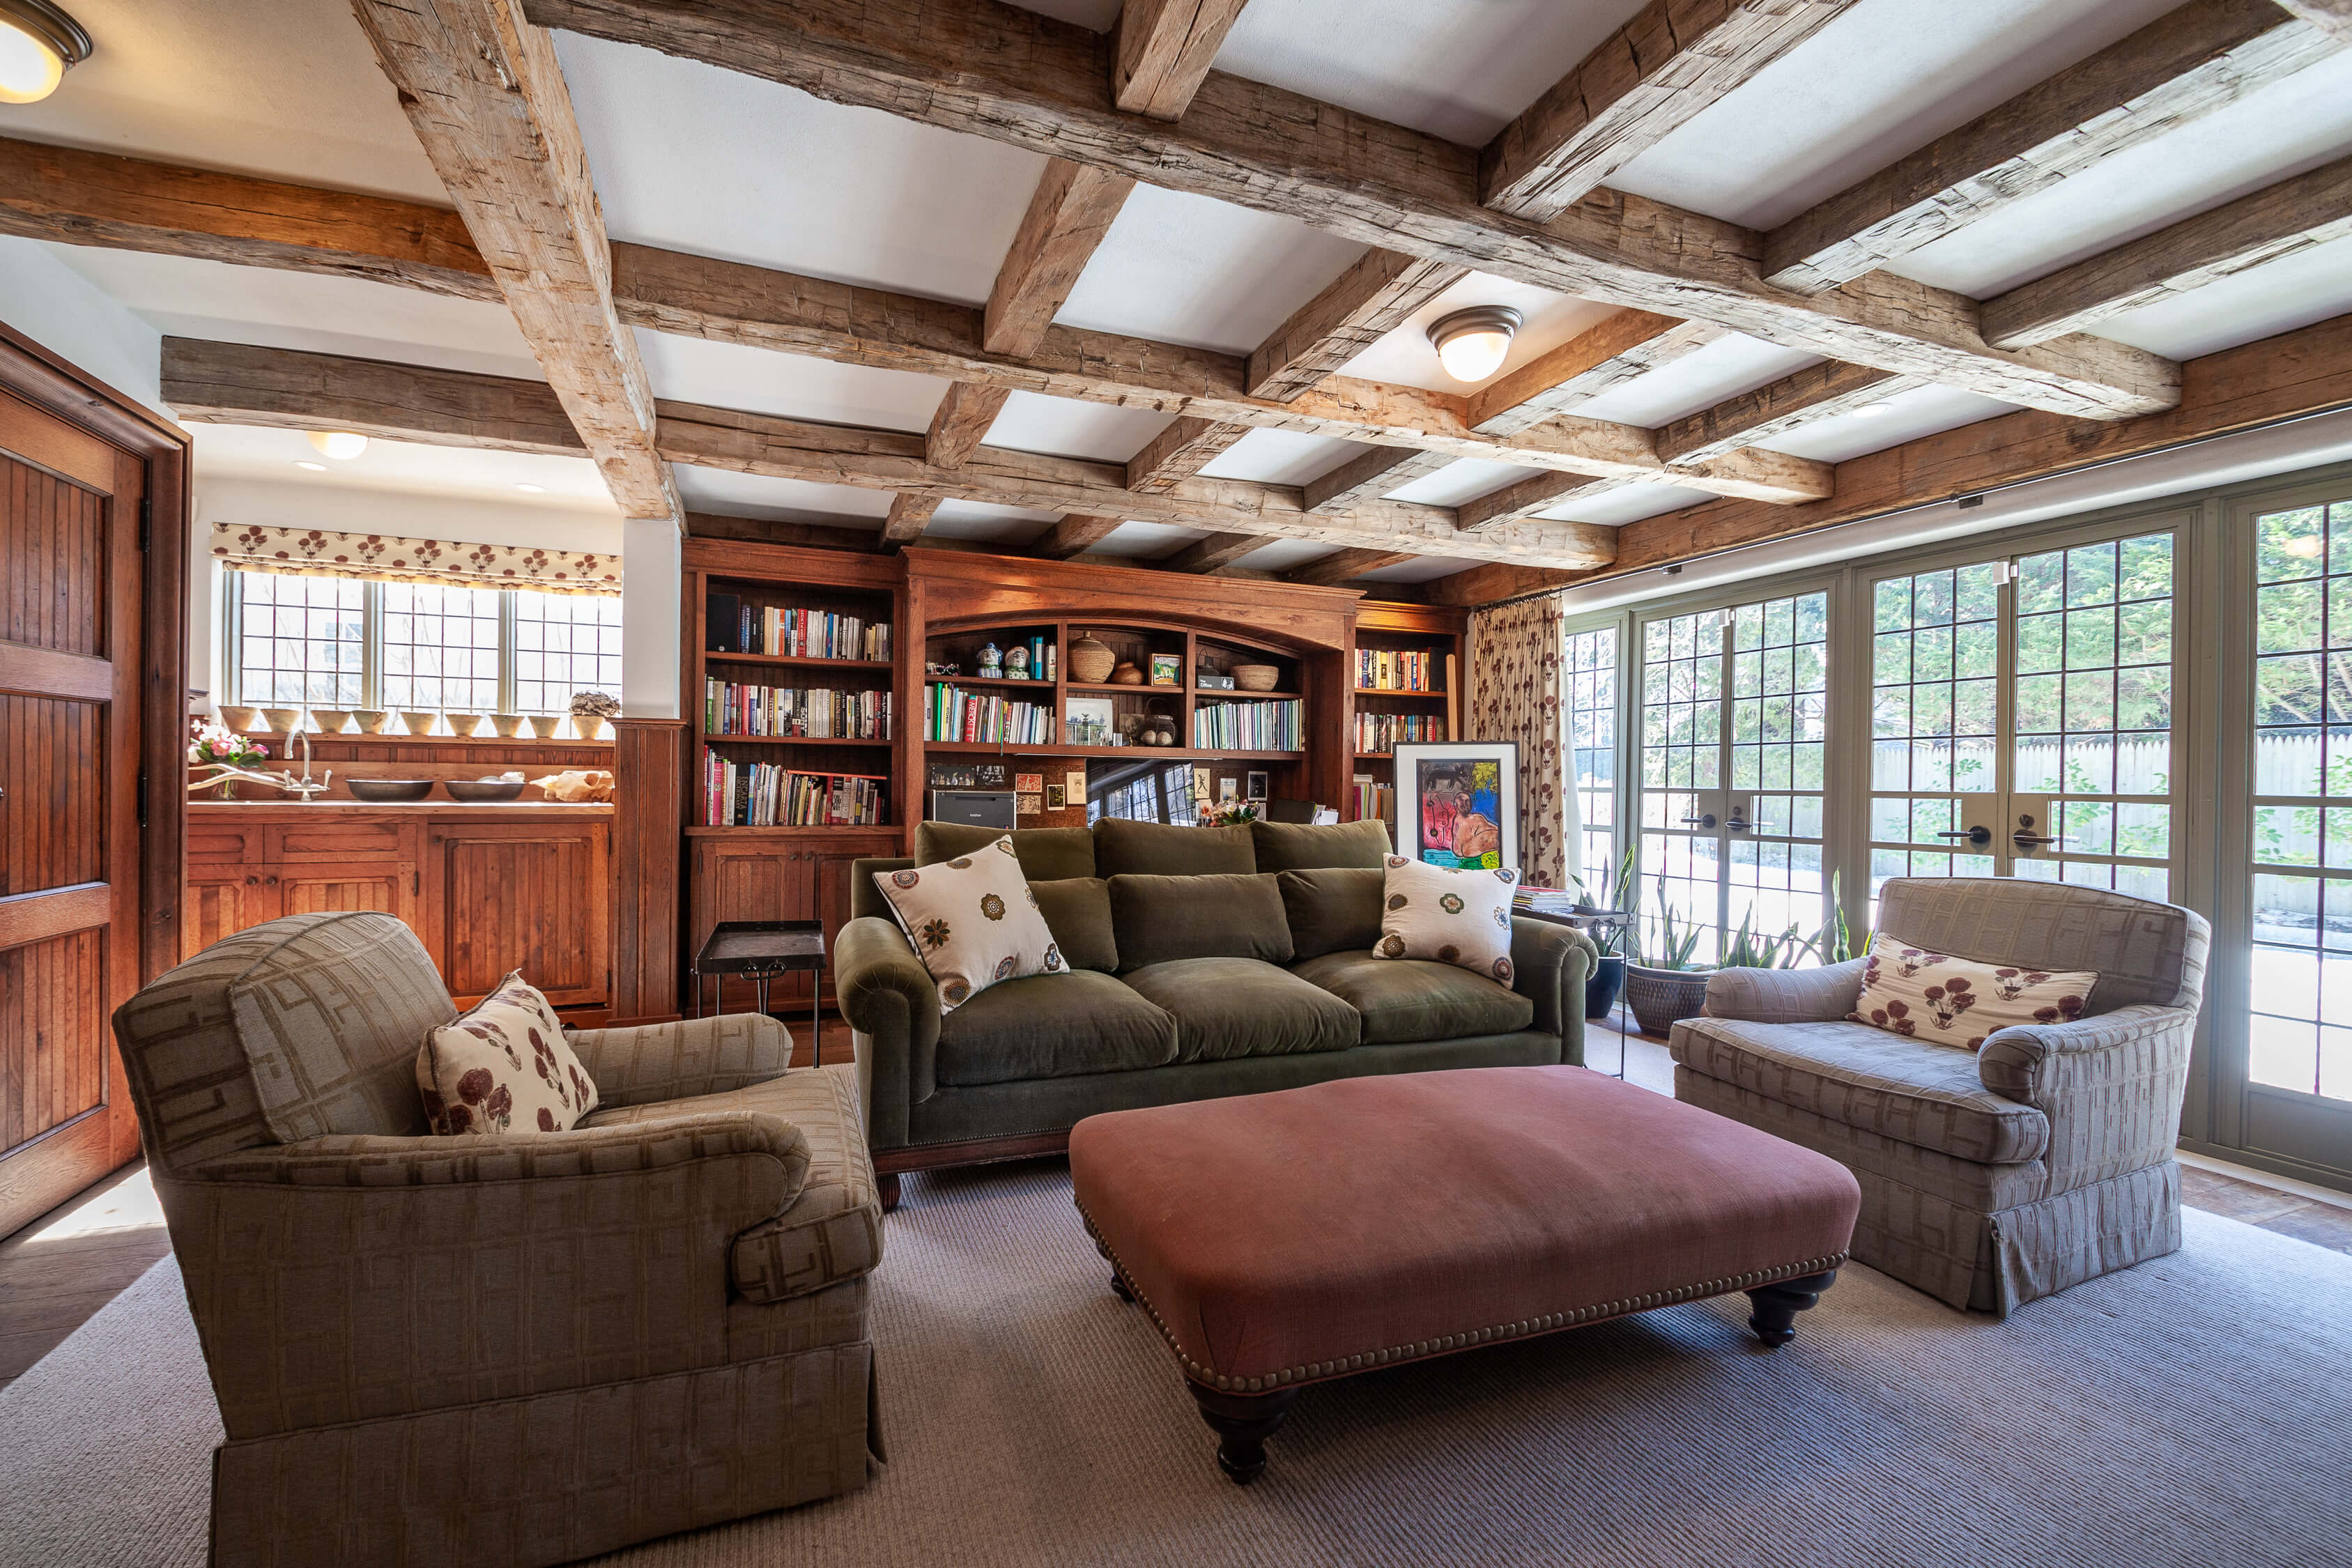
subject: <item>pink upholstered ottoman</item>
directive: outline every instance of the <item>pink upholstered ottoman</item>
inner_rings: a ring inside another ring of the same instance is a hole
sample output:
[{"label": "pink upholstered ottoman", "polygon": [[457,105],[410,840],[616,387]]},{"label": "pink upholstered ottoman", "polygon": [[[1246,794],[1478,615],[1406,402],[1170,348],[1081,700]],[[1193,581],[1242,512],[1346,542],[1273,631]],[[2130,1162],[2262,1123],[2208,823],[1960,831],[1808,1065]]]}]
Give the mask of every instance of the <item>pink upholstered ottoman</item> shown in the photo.
[{"label": "pink upholstered ottoman", "polygon": [[1847,1255],[1861,1196],[1853,1176],[1837,1162],[1727,1119],[1578,1067],[1474,1068],[1346,1079],[1285,1091],[1096,1115],[1076,1124],[1069,1146],[1076,1205],[1115,1272],[1114,1289],[1147,1310],[1177,1355],[1188,1386],[1220,1440],[1219,1465],[1238,1483],[1264,1469],[1264,1447],[1303,1384],[1739,1289],[1752,1298],[1751,1329],[1769,1345],[1788,1342],[1795,1312],[1812,1305]]}]

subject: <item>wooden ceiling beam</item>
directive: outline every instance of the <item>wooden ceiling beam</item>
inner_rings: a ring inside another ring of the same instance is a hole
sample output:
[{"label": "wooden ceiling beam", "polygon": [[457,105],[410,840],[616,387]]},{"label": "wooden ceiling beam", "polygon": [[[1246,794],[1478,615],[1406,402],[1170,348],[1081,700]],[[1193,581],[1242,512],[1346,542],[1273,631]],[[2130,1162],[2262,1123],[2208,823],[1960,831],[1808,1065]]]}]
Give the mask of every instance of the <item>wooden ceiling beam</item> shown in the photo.
[{"label": "wooden ceiling beam", "polygon": [[625,517],[682,522],[682,509],[667,468],[654,450],[654,396],[632,331],[615,314],[612,298],[608,243],[579,131],[550,35],[525,20],[515,0],[351,0],[353,12],[519,327]]},{"label": "wooden ceiling beam", "polygon": [[2266,0],[2191,0],[2163,16],[1783,224],[1767,237],[1763,270],[1768,282],[1806,294],[1835,289],[2123,151],[2162,135],[2304,68],[2340,48],[2341,41]]},{"label": "wooden ceiling beam", "polygon": [[1354,580],[1370,572],[1418,558],[1409,553],[1358,548],[1341,550],[1284,574],[1285,581],[1311,585],[1336,585]]},{"label": "wooden ceiling beam", "polygon": [[1119,110],[1165,121],[1179,120],[1210,69],[1214,58],[1247,0],[1126,0],[1116,22],[1113,47],[1112,97]]},{"label": "wooden ceiling beam", "polygon": [[1126,467],[1128,489],[1162,492],[1195,475],[1249,432],[1249,426],[1209,421],[1187,416],[1178,418],[1129,460]]},{"label": "wooden ceiling beam", "polygon": [[2345,158],[2274,184],[2059,270],[1984,302],[1981,318],[1987,340],[2004,346],[2023,346],[2089,329],[2107,317],[2152,304],[2271,261],[2352,235],[2352,158]]},{"label": "wooden ceiling beam", "polygon": [[686,514],[687,532],[690,537],[736,540],[873,553],[880,548],[880,537],[873,531],[845,524],[833,525],[761,518],[749,518],[689,511]]},{"label": "wooden ceiling beam", "polygon": [[997,275],[983,311],[982,347],[987,353],[1017,356],[1033,353],[1134,187],[1131,178],[1058,158],[1049,160]]},{"label": "wooden ceiling beam", "polygon": [[2332,36],[2341,43],[2352,47],[2352,0],[2277,0],[2282,7]]},{"label": "wooden ceiling beam", "polygon": [[340,429],[382,438],[457,447],[575,457],[588,453],[554,391],[541,382],[268,348],[165,336],[162,343],[162,396],[181,420],[198,423],[230,423],[302,430]]},{"label": "wooden ceiling beam", "polygon": [[1610,303],[1725,325],[1783,346],[1937,381],[2021,405],[2096,419],[2128,418],[2178,403],[2178,367],[2158,355],[2078,335],[2024,351],[1994,351],[1978,333],[1975,301],[1882,274],[1808,298],[1762,278],[1763,236],[1634,195],[1601,192],[1541,226],[1478,205],[1475,151],[1272,86],[1211,71],[1181,123],[1168,124],[1118,112],[1104,89],[1109,41],[1086,28],[990,0],[863,0],[857,6],[751,5],[751,0],[519,0],[536,20],[779,81],[833,101],[870,108],[1090,164],[1171,189],[1284,216],[1366,244]]},{"label": "wooden ceiling beam", "polygon": [[1547,419],[1570,412],[1607,392],[1678,361],[1730,334],[1729,329],[1712,322],[1684,320],[1641,310],[1621,310],[1471,395],[1466,418],[1482,434],[1515,436]]},{"label": "wooden ceiling beam", "polygon": [[1113,516],[1076,514],[1064,516],[1027,549],[1027,553],[1040,558],[1059,560],[1072,558],[1084,552],[1116,531],[1125,520]]},{"label": "wooden ceiling beam", "polygon": [[1382,446],[1374,447],[1302,487],[1309,511],[1342,511],[1359,503],[1378,499],[1449,467],[1455,459],[1449,455],[1405,447]]},{"label": "wooden ceiling beam", "polygon": [[1810,36],[1852,4],[1853,0],[1653,0],[1494,138],[1479,153],[1479,189],[1486,205],[1536,222],[1549,221],[1606,182],[1615,172]]},{"label": "wooden ceiling beam", "polygon": [[962,466],[984,439],[1010,394],[1007,388],[957,381],[951,384],[935,410],[926,435],[929,461],[939,468],[952,468]]},{"label": "wooden ceiling beam", "polygon": [[1258,550],[1277,542],[1277,537],[1251,531],[1220,531],[1189,544],[1173,554],[1152,563],[1163,569],[1202,574],[1228,567]]},{"label": "wooden ceiling beam", "polygon": [[1340,370],[1374,342],[1404,324],[1424,305],[1468,274],[1469,268],[1374,247],[1284,321],[1248,356],[1244,387],[1250,396],[1282,402],[1293,401]]},{"label": "wooden ceiling beam", "polygon": [[1682,461],[1698,460],[1786,436],[1801,428],[1853,412],[1924,384],[1916,380],[1865,367],[1824,362],[1662,426],[1657,433],[1660,451]]},{"label": "wooden ceiling beam", "polygon": [[1589,479],[1565,475],[1549,474],[1536,476],[1460,503],[1456,508],[1457,526],[1465,532],[1482,531],[1496,525],[1528,520],[1535,514],[1575,498],[1604,494],[1622,487],[1627,481],[1612,479]]},{"label": "wooden ceiling beam", "polygon": [[899,494],[893,497],[880,532],[881,542],[886,549],[911,542],[921,536],[940,503],[938,498]]}]

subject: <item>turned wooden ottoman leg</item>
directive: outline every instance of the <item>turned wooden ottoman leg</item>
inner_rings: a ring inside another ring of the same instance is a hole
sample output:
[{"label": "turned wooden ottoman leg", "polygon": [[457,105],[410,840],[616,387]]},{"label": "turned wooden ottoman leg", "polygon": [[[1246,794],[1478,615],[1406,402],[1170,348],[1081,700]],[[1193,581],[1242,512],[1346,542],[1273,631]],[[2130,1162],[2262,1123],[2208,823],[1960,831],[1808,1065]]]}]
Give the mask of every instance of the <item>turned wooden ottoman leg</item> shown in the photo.
[{"label": "turned wooden ottoman leg", "polygon": [[1767,1346],[1775,1347],[1788,1342],[1794,1337],[1792,1324],[1797,1312],[1814,1307],[1821,1293],[1835,1281],[1837,1272],[1833,1271],[1786,1280],[1747,1291],[1754,1307],[1748,1326]]},{"label": "turned wooden ottoman leg", "polygon": [[1203,1419],[1220,1438],[1216,1459],[1222,1471],[1237,1485],[1248,1485],[1263,1473],[1267,1463],[1263,1444],[1281,1426],[1299,1391],[1294,1387],[1257,1394],[1221,1393],[1188,1380],[1186,1385],[1199,1406]]},{"label": "turned wooden ottoman leg", "polygon": [[886,1213],[895,1211],[901,1202],[900,1177],[898,1173],[879,1173],[876,1177],[882,1211]]}]

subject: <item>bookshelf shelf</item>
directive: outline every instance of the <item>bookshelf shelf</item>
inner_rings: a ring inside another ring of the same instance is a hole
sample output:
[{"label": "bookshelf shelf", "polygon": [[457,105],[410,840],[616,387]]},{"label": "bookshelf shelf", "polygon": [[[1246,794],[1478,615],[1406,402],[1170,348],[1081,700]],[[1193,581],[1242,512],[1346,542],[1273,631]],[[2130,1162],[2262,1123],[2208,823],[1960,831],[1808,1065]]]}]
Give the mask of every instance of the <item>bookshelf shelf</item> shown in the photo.
[{"label": "bookshelf shelf", "polygon": [[706,648],[703,657],[708,663],[746,664],[764,667],[804,668],[888,675],[895,671],[894,662],[799,656],[739,653]]},{"label": "bookshelf shelf", "polygon": [[1235,700],[1297,700],[1303,698],[1304,693],[1295,690],[1244,691],[1236,689],[1194,689],[1193,695],[1197,698]]},{"label": "bookshelf shelf", "polygon": [[793,746],[843,747],[888,750],[895,742],[888,739],[781,736],[701,731],[698,738],[707,743],[743,743]]},{"label": "bookshelf shelf", "polygon": [[1371,687],[1359,687],[1354,689],[1354,695],[1369,697],[1417,699],[1444,702],[1450,694],[1443,690],[1412,690]]}]

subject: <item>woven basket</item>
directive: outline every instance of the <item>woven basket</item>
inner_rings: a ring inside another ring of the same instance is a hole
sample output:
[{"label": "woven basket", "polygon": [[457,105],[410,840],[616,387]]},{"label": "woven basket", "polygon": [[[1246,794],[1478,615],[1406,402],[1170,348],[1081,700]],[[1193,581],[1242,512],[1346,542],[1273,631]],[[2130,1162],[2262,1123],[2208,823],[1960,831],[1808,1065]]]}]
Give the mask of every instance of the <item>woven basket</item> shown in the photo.
[{"label": "woven basket", "polygon": [[1279,667],[1264,664],[1235,664],[1230,670],[1236,688],[1243,691],[1261,692],[1274,689],[1279,679]]},{"label": "woven basket", "polygon": [[1674,1022],[1699,1016],[1703,1009],[1711,971],[1671,971],[1628,963],[1622,991],[1624,1000],[1643,1033],[1661,1037],[1669,1034]]},{"label": "woven basket", "polygon": [[1107,645],[1088,636],[1081,635],[1072,644],[1069,650],[1068,666],[1071,677],[1082,684],[1099,684],[1106,681],[1118,661],[1116,652]]}]

